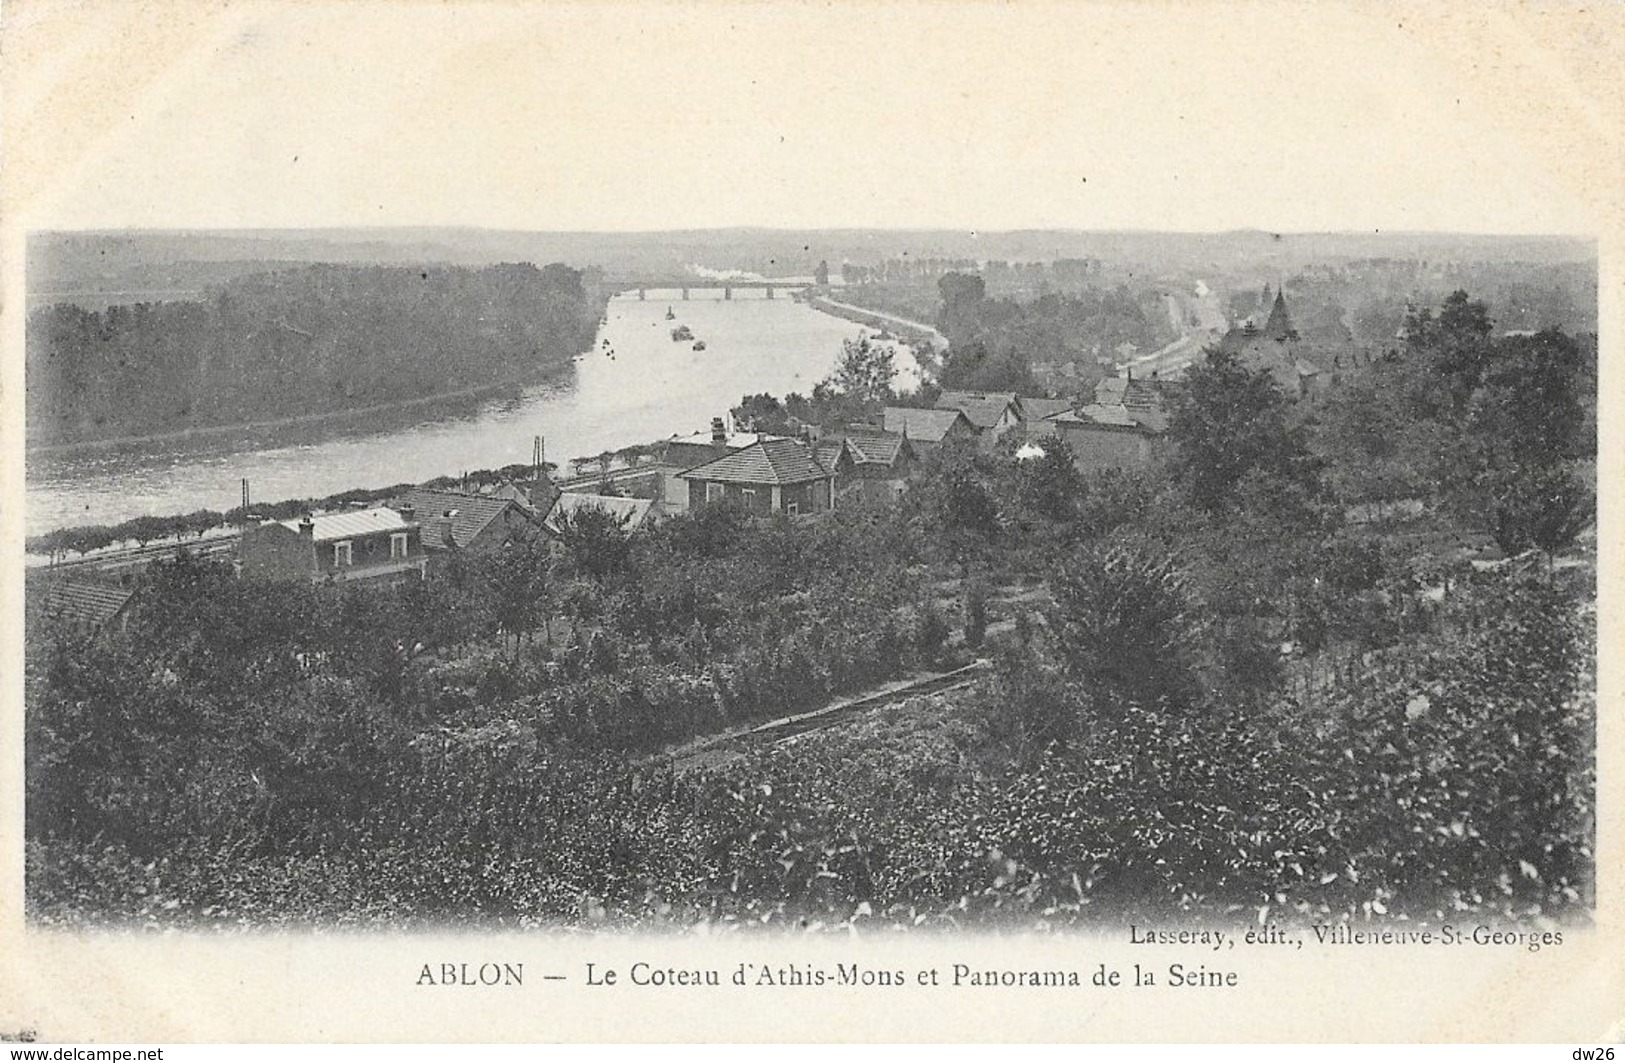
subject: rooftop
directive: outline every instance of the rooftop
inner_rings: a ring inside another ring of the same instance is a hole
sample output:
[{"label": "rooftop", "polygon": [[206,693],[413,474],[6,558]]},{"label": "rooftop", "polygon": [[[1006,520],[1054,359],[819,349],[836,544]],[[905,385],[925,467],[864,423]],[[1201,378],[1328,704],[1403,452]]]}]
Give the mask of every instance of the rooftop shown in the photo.
[{"label": "rooftop", "polygon": [[396,501],[397,505],[412,506],[415,520],[422,528],[422,542],[425,548],[442,549],[451,547],[462,548],[467,546],[491,523],[511,507],[522,507],[522,503],[513,499],[462,494],[455,492],[420,488],[409,491]]},{"label": "rooftop", "polygon": [[834,471],[843,453],[849,450],[848,445],[840,438],[818,440],[815,445],[815,457],[819,465],[828,470]]},{"label": "rooftop", "polygon": [[[415,525],[406,521],[396,510],[386,507],[338,511],[314,515],[310,518],[314,526],[314,540],[318,542],[332,541],[387,532],[404,531]],[[298,519],[287,519],[276,522],[295,532],[300,531],[302,521]]]},{"label": "rooftop", "polygon": [[936,405],[939,410],[959,410],[978,428],[988,428],[996,426],[1008,408],[1018,403],[1017,396],[1012,392],[979,393],[975,392],[943,391],[937,399]]},{"label": "rooftop", "polygon": [[1020,403],[1026,418],[1030,420],[1039,420],[1059,414],[1071,409],[1073,404],[1072,400],[1063,398],[1029,397],[1021,397]]},{"label": "rooftop", "polygon": [[945,438],[956,422],[963,421],[968,428],[975,428],[961,410],[956,409],[922,409],[907,407],[886,407],[884,413],[884,427],[887,432],[907,435],[912,440],[918,442],[936,443]]},{"label": "rooftop", "polygon": [[1081,406],[1073,411],[1057,415],[1049,419],[1053,423],[1064,425],[1096,426],[1117,429],[1135,429],[1158,434],[1166,429],[1168,419],[1159,409],[1132,408],[1117,404],[1092,403]]},{"label": "rooftop", "polygon": [[[732,432],[725,435],[723,444],[730,449],[740,449],[762,442],[786,437],[754,432]],[[675,435],[663,442],[682,444],[710,446],[714,445],[715,441],[712,433],[708,431],[679,436]]]},{"label": "rooftop", "polygon": [[1119,404],[1111,405],[1096,403],[1091,403],[1079,407],[1075,413],[1081,418],[1096,423],[1124,427],[1136,427],[1138,423],[1125,406]]},{"label": "rooftop", "polygon": [[858,463],[876,463],[890,465],[895,463],[900,455],[905,441],[903,435],[888,432],[886,433],[857,433],[847,436],[846,445]]},{"label": "rooftop", "polygon": [[1123,405],[1133,408],[1137,407],[1156,408],[1161,406],[1163,395],[1163,383],[1160,379],[1154,380],[1120,376],[1104,378],[1095,385],[1095,402],[1105,405]]},{"label": "rooftop", "polygon": [[811,448],[799,440],[780,438],[770,438],[762,442],[737,450],[704,465],[679,473],[682,478],[706,481],[754,484],[793,484],[828,478],[830,474],[817,460]]},{"label": "rooftop", "polygon": [[118,615],[135,595],[135,591],[112,583],[86,578],[50,574],[28,582],[38,586],[39,599],[46,615],[96,627],[102,626]]}]

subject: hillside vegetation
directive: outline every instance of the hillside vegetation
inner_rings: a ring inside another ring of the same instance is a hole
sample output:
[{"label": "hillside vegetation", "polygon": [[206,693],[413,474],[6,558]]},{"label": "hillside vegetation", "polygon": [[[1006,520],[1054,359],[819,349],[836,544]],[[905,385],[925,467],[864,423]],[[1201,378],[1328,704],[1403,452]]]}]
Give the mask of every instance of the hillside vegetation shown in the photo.
[{"label": "hillside vegetation", "polygon": [[[459,559],[396,592],[258,585],[188,560],[154,570],[130,630],[89,638],[39,618],[27,628],[27,907],[34,920],[69,923],[608,925],[1049,927],[1156,918],[1218,923],[1485,922],[1545,933],[1595,907],[1595,545],[1587,348],[1560,332],[1496,339],[1484,307],[1461,295],[1410,317],[1407,348],[1315,406],[1290,403],[1266,374],[1213,353],[1171,413],[1167,461],[1137,472],[1081,476],[1061,443],[1021,461],[1013,451],[939,451],[896,506],[841,508],[814,522],[754,521],[713,506],[636,533],[594,516],[565,523],[559,541]],[[974,655],[992,658],[991,674],[972,687],[706,768],[678,772],[666,754],[683,743]]]}]

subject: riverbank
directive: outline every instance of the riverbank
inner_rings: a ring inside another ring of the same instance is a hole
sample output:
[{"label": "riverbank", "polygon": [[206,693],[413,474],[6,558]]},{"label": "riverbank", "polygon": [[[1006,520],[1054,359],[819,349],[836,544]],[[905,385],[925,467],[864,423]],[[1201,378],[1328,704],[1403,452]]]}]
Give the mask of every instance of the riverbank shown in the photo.
[{"label": "riverbank", "polygon": [[[28,462],[62,460],[127,451],[184,449],[194,443],[235,446],[252,444],[267,445],[286,438],[279,434],[293,430],[326,426],[339,430],[364,427],[369,431],[390,427],[397,418],[406,424],[428,415],[433,418],[453,416],[467,407],[510,394],[516,398],[526,388],[558,381],[572,369],[574,358],[564,363],[505,380],[413,398],[344,409],[250,422],[197,427],[177,431],[58,443],[26,444],[25,455]],[[366,426],[356,423],[365,417]]]},{"label": "riverbank", "polygon": [[820,295],[811,295],[806,299],[807,305],[826,314],[869,327],[897,333],[908,343],[915,346],[928,342],[939,354],[947,348],[947,339],[932,326],[842,302]]},{"label": "riverbank", "polygon": [[249,480],[253,500],[321,498],[368,484],[420,483],[444,475],[530,462],[535,437],[543,437],[546,457],[561,464],[574,455],[592,455],[700,430],[747,394],[805,392],[831,371],[845,342],[857,336],[860,326],[787,299],[716,299],[681,304],[682,320],[709,343],[704,353],[670,341],[665,302],[613,301],[588,354],[565,371],[543,371],[542,359],[533,359],[541,385],[457,389],[462,395],[426,397],[403,409],[386,407],[335,417],[145,441],[29,452],[26,533],[40,536],[61,528],[112,527],[143,515],[227,511],[241,503],[241,481]]}]

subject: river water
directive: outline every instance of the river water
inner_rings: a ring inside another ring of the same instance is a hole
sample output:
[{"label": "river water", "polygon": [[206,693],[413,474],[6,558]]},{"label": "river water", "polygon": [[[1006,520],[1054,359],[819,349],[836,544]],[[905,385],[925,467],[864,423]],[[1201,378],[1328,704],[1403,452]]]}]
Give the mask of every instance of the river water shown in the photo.
[{"label": "river water", "polygon": [[[544,436],[547,458],[568,473],[568,459],[701,430],[749,393],[806,393],[835,366],[843,342],[867,330],[790,300],[782,291],[771,301],[760,291],[741,290],[725,301],[720,291],[694,290],[685,302],[676,291],[616,296],[592,349],[557,379],[502,398],[472,404],[460,415],[389,416],[390,427],[301,428],[299,443],[244,449],[242,442],[196,442],[28,461],[26,530],[30,535],[69,525],[114,524],[132,517],[227,509],[240,503],[240,480],[247,477],[254,500],[320,497],[356,487],[376,487],[531,461],[533,436]],[[917,370],[910,351],[898,343],[899,389],[917,383]],[[707,350],[670,339],[675,325],[687,325]]]}]

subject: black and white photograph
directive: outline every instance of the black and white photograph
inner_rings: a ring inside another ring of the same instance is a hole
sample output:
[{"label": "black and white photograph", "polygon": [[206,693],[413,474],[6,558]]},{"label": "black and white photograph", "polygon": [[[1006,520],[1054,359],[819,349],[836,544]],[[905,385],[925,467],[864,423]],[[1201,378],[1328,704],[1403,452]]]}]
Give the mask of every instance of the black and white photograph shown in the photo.
[{"label": "black and white photograph", "polygon": [[[1547,1040],[1619,1036],[1618,811],[1605,786],[1619,700],[1599,678],[1599,622],[1608,623],[1606,406],[1619,104],[1591,96],[1622,47],[1618,12],[1239,4],[21,4],[4,11],[8,89],[5,359],[7,643],[8,960],[0,960],[0,1025],[7,1040],[662,1040],[1026,1040]],[[1363,1020],[1316,993],[1317,979],[1376,1000]],[[315,1034],[255,1007],[326,1016]]]}]

